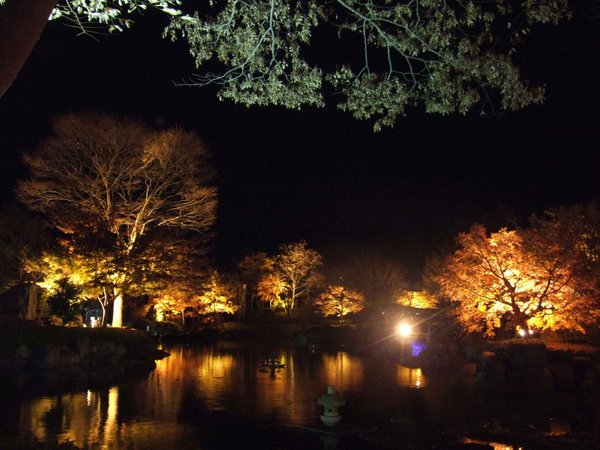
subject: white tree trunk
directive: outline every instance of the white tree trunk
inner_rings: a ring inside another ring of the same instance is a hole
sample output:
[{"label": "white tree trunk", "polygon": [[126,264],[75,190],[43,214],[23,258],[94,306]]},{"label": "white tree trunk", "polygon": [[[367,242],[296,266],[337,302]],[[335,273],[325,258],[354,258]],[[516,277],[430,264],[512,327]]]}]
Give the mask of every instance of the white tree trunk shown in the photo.
[{"label": "white tree trunk", "polygon": [[115,290],[115,297],[113,303],[113,315],[112,322],[111,326],[118,328],[122,327],[122,319],[123,299],[123,295],[121,290]]}]

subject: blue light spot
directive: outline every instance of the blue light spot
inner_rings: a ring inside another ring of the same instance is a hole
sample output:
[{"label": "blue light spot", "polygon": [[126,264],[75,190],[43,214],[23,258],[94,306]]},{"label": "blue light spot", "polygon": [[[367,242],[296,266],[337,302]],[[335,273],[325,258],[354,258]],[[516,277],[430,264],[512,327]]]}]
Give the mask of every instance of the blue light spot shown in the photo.
[{"label": "blue light spot", "polygon": [[426,349],[428,347],[425,343],[417,341],[413,341],[411,347],[411,353],[413,357],[416,357],[420,355],[422,351]]}]

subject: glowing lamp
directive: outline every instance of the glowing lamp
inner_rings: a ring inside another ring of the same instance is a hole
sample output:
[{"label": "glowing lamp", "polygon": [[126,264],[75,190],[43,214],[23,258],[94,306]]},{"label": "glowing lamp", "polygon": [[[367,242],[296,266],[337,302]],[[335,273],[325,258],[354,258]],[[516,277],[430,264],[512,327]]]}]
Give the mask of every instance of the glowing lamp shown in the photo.
[{"label": "glowing lamp", "polygon": [[397,334],[401,337],[409,337],[412,333],[412,327],[410,324],[406,323],[399,323],[397,327]]}]

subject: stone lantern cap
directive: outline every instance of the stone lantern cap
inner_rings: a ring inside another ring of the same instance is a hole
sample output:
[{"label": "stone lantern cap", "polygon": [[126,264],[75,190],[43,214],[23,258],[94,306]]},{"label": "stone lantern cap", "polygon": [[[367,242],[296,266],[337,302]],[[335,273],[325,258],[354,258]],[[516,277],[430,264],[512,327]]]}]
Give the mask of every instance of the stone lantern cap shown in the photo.
[{"label": "stone lantern cap", "polygon": [[343,398],[340,394],[336,392],[335,388],[332,384],[327,387],[327,392],[321,396],[318,400],[318,404],[323,406],[325,409],[325,414],[335,412],[333,413],[337,413],[337,408],[346,404],[345,400]]}]

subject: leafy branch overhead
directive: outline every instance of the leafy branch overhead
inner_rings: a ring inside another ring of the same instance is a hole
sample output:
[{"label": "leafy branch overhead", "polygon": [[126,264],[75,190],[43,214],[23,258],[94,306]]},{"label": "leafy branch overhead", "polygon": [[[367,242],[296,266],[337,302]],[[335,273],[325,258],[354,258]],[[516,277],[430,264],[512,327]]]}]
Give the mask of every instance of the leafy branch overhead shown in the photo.
[{"label": "leafy branch overhead", "polygon": [[[246,105],[279,105],[295,109],[305,106],[321,107],[331,100],[358,119],[373,119],[375,130],[391,125],[411,107],[421,107],[431,114],[466,113],[474,108],[488,114],[498,104],[502,110],[516,110],[543,101],[544,89],[540,86],[531,86],[522,77],[512,58],[517,47],[536,25],[555,24],[571,15],[566,0],[532,0],[523,2],[507,0],[448,2],[444,0],[401,1],[381,0],[226,0],[213,0],[200,11],[186,11],[187,3],[179,0],[60,0],[51,18],[67,19],[86,33],[100,24],[112,31],[120,31],[132,24],[132,13],[153,7],[171,16],[171,22],[164,32],[166,38],[186,41],[197,68],[204,71],[182,84],[190,86],[219,85],[218,97]],[[207,67],[220,69],[211,72]]]},{"label": "leafy branch overhead", "polygon": [[[304,105],[323,106],[330,97],[324,93],[331,91],[339,98],[338,107],[353,114],[356,119],[375,119],[375,129],[391,125],[412,106],[423,106],[427,112],[445,114],[456,112],[463,114],[478,106],[484,112],[496,102],[504,110],[514,110],[543,101],[543,87],[529,87],[510,57],[534,24],[555,23],[569,16],[566,1],[482,1],[448,2],[441,0],[399,2],[366,0],[306,1],[263,0],[251,1],[231,0],[227,2],[215,2],[214,13],[175,16],[164,34],[172,39],[185,39],[199,70],[209,61],[218,60],[223,70],[218,73],[203,73],[186,84],[201,86],[214,82],[220,86],[219,97],[247,105],[280,105],[290,108],[299,108]],[[334,28],[336,35],[327,31],[326,27]]]}]

